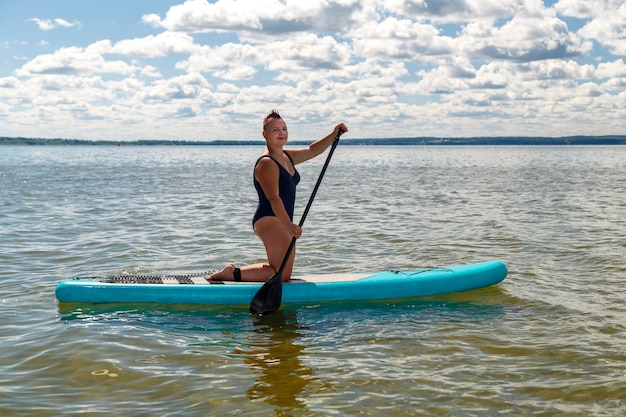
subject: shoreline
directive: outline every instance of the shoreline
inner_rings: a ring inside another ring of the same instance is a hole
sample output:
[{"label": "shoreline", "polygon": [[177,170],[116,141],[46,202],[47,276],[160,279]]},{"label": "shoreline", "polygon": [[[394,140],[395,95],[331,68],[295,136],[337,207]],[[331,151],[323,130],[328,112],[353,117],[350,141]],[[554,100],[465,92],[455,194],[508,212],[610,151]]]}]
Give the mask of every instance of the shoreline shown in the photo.
[{"label": "shoreline", "polygon": [[[626,145],[626,135],[581,136],[547,137],[476,137],[454,138],[422,137],[380,138],[346,139],[341,140],[342,145],[362,146],[366,145],[379,146],[391,145],[398,146],[437,145],[549,145]],[[197,141],[177,140],[165,140],[147,139],[128,141],[96,140],[52,138],[0,137],[0,145],[53,146],[79,145],[84,146],[229,146],[264,146],[264,140],[251,140],[247,141],[237,140],[232,141],[228,140]],[[310,142],[294,140],[289,143],[295,145],[304,145]]]}]

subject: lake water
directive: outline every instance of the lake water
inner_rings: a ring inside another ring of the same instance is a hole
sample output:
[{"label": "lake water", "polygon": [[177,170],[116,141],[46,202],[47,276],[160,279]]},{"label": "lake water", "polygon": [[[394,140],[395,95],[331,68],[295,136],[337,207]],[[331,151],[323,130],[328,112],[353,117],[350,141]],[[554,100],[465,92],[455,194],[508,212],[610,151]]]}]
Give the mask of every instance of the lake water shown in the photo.
[{"label": "lake water", "polygon": [[[0,147],[0,416],[57,416],[63,414],[93,416],[505,416],[626,416],[626,147],[364,147],[339,145],[306,221],[298,247],[295,274],[418,268],[501,259],[507,263],[510,275],[498,286],[458,294],[392,301],[283,306],[282,310],[261,320],[250,318],[246,306],[239,308],[200,306],[57,304],[53,290],[60,280],[76,275],[123,273],[191,273],[220,268],[227,261],[242,265],[264,260],[264,251],[249,224],[256,202],[251,169],[262,147],[70,147]],[[324,161],[324,156],[299,167],[302,177],[296,211],[298,221]]]}]

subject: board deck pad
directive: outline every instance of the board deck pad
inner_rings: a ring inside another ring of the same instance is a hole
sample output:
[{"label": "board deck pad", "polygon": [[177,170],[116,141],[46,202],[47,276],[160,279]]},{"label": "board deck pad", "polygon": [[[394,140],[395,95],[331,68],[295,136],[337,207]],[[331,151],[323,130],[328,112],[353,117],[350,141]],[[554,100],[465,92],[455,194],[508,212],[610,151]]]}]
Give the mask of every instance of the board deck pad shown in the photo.
[{"label": "board deck pad", "polygon": [[[116,275],[75,277],[75,279],[83,279],[96,280],[103,283],[112,284],[144,284],[195,285],[218,284],[245,284],[246,282],[220,281],[221,280],[209,281],[206,278],[214,272],[212,271],[198,273],[171,275],[128,275],[124,274]],[[290,279],[289,283],[316,282],[352,282],[373,275],[373,273],[331,273],[325,274],[295,276]],[[395,273],[401,274],[404,272],[398,271],[391,271]],[[258,284],[258,282],[248,282],[250,284]],[[427,270],[416,271],[420,273]]]},{"label": "board deck pad", "polygon": [[210,282],[205,279],[213,272],[203,272],[198,273],[179,275],[113,275],[102,277],[91,277],[87,279],[96,279],[104,283],[127,284],[181,284],[185,285],[202,284],[210,284]]}]

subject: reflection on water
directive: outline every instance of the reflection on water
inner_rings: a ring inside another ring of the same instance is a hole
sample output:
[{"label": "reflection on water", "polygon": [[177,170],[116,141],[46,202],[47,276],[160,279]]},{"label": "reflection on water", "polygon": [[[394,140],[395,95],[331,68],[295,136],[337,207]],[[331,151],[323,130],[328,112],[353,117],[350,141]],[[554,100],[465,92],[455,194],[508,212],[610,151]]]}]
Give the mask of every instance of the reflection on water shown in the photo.
[{"label": "reflection on water", "polygon": [[[272,408],[277,416],[291,416],[297,410],[303,409],[305,405],[301,398],[303,390],[313,379],[313,370],[302,363],[300,356],[306,346],[301,340],[309,328],[298,324],[296,311],[286,312],[282,310],[263,317],[248,316],[247,309],[242,311],[206,306],[182,306],[139,304],[59,304],[60,321],[82,325],[101,324],[107,326],[99,330],[103,333],[117,332],[116,327],[125,327],[124,332],[129,334],[128,325],[142,332],[172,337],[177,334],[188,342],[179,348],[201,351],[203,347],[212,346],[210,341],[238,339],[230,353],[220,355],[228,360],[233,369],[238,369],[237,362],[241,359],[255,376],[254,382],[247,390],[246,394],[250,401],[262,400]],[[169,354],[162,354],[134,360],[143,364],[163,362]],[[112,373],[105,370],[99,369],[91,373],[95,376],[118,376],[118,372]],[[222,367],[211,372],[223,372],[231,367]],[[184,367],[185,362],[178,365]]]},{"label": "reflection on water", "polygon": [[255,384],[247,390],[247,395],[250,400],[262,400],[273,406],[276,416],[291,416],[294,410],[305,408],[299,397],[302,393],[304,388],[313,380],[313,370],[302,363],[300,356],[306,346],[297,343],[306,329],[299,326],[295,312],[286,313],[281,310],[273,314],[262,317],[252,318],[254,322],[253,332],[244,337],[249,343],[248,347],[242,347],[235,350],[257,375]]},{"label": "reflection on water", "polygon": [[[440,266],[498,258],[509,265],[509,276],[497,287],[463,294],[415,300],[290,306],[269,321],[255,322],[244,307],[231,309],[189,306],[55,304],[54,287],[60,280],[75,275],[132,273],[192,273],[220,267],[226,262],[248,264],[263,260],[265,253],[249,224],[256,200],[250,174],[261,147],[3,147],[0,152],[0,312],[0,415],[39,417],[58,415],[191,416],[210,415],[319,417],[332,414],[394,417],[412,415],[525,415],[595,417],[626,415],[626,374],[625,369],[626,311],[624,293],[626,262],[626,147],[366,147],[338,147],[298,246],[297,273],[306,274]],[[302,165],[297,218],[321,168],[322,160]]]},{"label": "reflection on water", "polygon": [[[397,416],[404,414],[402,378],[415,378],[426,389],[425,382],[434,375],[445,375],[450,368],[467,366],[467,362],[459,353],[459,344],[476,347],[491,343],[482,335],[474,334],[473,328],[488,323],[497,326],[509,316],[520,314],[512,306],[519,303],[497,287],[476,291],[423,298],[368,302],[346,302],[293,305],[263,317],[250,316],[247,309],[215,308],[207,306],[159,305],[66,304],[59,307],[60,319],[82,334],[80,359],[74,359],[84,370],[83,380],[97,377],[120,380],[122,384],[132,382],[136,392],[156,390],[166,397],[197,396],[197,401],[215,406],[210,398],[222,398],[224,411],[245,413],[242,401],[232,390],[240,390],[247,400],[247,406],[258,408],[258,402],[266,403],[266,410],[277,416],[316,415],[324,404],[342,398],[357,407],[365,407],[378,416],[381,398],[398,408]],[[157,389],[152,381],[173,375],[197,381],[187,383],[186,394],[171,392],[165,386]],[[117,346],[117,352],[104,364],[98,357],[103,353],[100,344]],[[358,391],[367,383],[375,384],[377,395]],[[489,359],[475,351],[471,364]],[[498,353],[511,348],[500,345]],[[451,338],[456,339],[452,345],[445,346]],[[452,351],[460,358],[449,356]]]}]

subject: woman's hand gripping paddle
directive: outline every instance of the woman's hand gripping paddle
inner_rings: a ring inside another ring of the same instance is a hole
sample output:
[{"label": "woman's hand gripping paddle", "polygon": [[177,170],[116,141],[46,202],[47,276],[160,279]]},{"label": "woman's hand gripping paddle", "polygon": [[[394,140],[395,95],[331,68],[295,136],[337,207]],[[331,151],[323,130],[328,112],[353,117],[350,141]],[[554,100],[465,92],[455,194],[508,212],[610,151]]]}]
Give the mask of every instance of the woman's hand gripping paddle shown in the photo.
[{"label": "woman's hand gripping paddle", "polygon": [[[280,307],[282,299],[282,275],[296,242],[295,236],[291,242],[279,269],[272,277],[268,279],[255,295],[250,304],[250,313],[256,315],[264,315],[277,311]],[[343,132],[339,130],[333,142],[325,163],[300,221],[298,226],[302,227],[322,180],[331,158],[339,141],[340,136]]]}]

